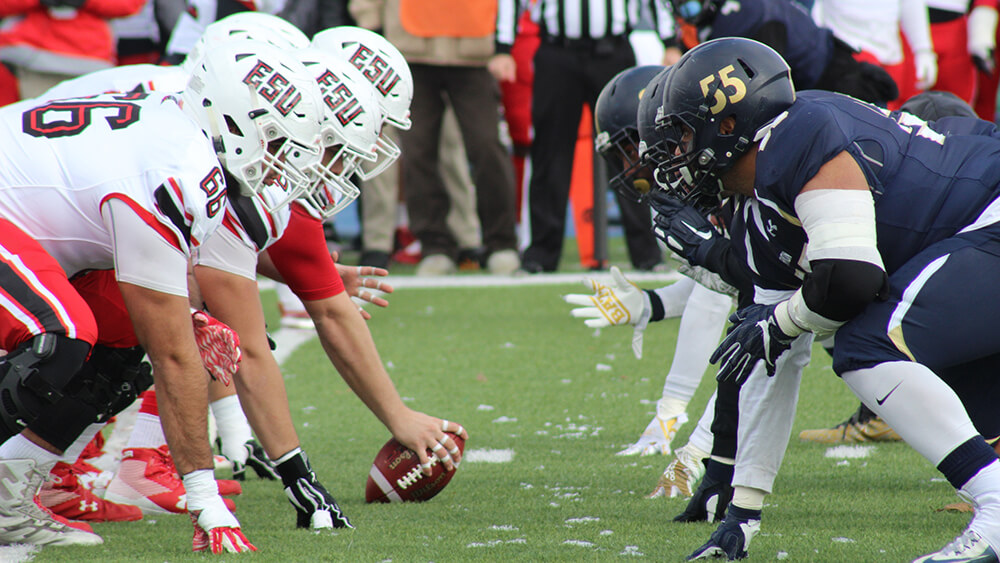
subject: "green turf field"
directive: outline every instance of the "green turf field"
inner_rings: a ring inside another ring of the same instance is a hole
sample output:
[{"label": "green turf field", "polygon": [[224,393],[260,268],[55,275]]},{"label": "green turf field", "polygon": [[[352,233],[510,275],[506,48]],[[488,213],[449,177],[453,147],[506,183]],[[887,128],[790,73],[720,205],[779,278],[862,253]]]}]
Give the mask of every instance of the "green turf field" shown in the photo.
[{"label": "green turf field", "polygon": [[[580,291],[580,285],[499,288],[404,289],[391,296],[389,310],[376,310],[370,324],[385,363],[402,396],[413,408],[463,423],[471,434],[465,450],[482,460],[464,462],[452,482],[439,496],[424,504],[367,505],[364,501],[364,486],[371,460],[390,435],[337,376],[315,339],[303,345],[284,363],[292,416],[316,471],[356,526],[355,530],[320,534],[294,529],[294,513],[278,483],[250,479],[236,502],[245,533],[261,549],[257,554],[222,556],[217,560],[406,562],[443,561],[599,561],[622,560],[680,561],[708,538],[715,524],[676,524],[670,520],[684,509],[684,499],[646,499],[670,457],[617,457],[613,454],[638,436],[652,415],[673,351],[678,321],[661,322],[647,330],[644,360],[631,356],[629,329],[605,329],[598,334],[570,316],[560,294]],[[761,534],[752,541],[750,561],[901,562],[940,548],[963,530],[970,515],[936,511],[957,497],[928,463],[903,444],[876,445],[867,459],[826,458],[827,446],[798,442],[798,430],[832,425],[847,417],[858,405],[830,369],[828,357],[818,348],[805,374],[793,436],[774,494],[767,498]],[[190,553],[191,526],[186,516],[154,516],[138,522],[94,525],[107,543],[97,548],[45,548],[34,561],[203,561],[211,556]],[[705,378],[688,410],[692,420],[680,430],[674,445],[683,445],[712,390],[714,378]]]}]

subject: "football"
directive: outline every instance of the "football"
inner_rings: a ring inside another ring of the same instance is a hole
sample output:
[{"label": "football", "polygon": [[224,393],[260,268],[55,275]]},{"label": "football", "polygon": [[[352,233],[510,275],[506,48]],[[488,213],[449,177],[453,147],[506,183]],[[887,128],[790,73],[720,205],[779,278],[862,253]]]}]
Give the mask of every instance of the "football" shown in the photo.
[{"label": "football", "polygon": [[[422,473],[417,453],[403,445],[392,437],[379,451],[372,464],[366,484],[365,497],[367,503],[380,502],[384,503],[395,502],[421,502],[434,498],[449,482],[457,471],[447,471],[434,455],[431,455],[432,473],[428,476]],[[464,439],[454,434],[448,433],[457,445],[460,451],[464,453]]]}]

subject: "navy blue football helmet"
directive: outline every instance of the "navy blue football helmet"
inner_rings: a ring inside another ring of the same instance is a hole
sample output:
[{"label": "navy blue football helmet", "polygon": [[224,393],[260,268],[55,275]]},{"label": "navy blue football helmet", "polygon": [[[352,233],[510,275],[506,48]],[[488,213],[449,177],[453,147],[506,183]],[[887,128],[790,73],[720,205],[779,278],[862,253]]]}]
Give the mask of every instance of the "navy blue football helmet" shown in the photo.
[{"label": "navy blue football helmet", "polygon": [[670,182],[670,187],[680,199],[703,208],[717,206],[723,187],[720,178],[757,140],[758,131],[785,111],[796,99],[788,65],[780,55],[767,45],[750,39],[730,37],[705,42],[690,50],[673,66],[664,88],[661,110],[654,127],[664,141],[678,144],[673,153],[659,168],[658,175],[680,181]]},{"label": "navy blue football helmet", "polygon": [[606,160],[610,169],[618,172],[610,180],[611,187],[623,195],[638,201],[652,188],[651,174],[644,173],[639,151],[640,139],[637,124],[637,113],[640,102],[648,97],[647,84],[665,68],[658,65],[647,65],[627,69],[619,73],[606,84],[599,95],[594,109],[595,125],[595,145],[598,152]]}]

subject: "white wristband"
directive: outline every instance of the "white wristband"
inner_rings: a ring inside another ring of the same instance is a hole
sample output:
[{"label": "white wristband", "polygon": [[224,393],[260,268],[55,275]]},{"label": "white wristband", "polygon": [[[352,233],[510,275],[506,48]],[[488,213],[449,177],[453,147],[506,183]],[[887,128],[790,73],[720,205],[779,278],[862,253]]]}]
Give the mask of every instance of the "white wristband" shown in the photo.
[{"label": "white wristband", "polygon": [[183,483],[185,487],[188,511],[193,512],[204,509],[208,506],[211,499],[219,496],[218,487],[215,479],[213,470],[209,469],[202,469],[193,471],[183,476]]},{"label": "white wristband", "polygon": [[792,337],[797,336],[805,332],[811,332],[821,335],[828,335],[836,330],[845,323],[832,320],[812,311],[804,301],[801,288],[793,294],[791,298],[777,305],[774,312],[778,327],[787,335]]}]

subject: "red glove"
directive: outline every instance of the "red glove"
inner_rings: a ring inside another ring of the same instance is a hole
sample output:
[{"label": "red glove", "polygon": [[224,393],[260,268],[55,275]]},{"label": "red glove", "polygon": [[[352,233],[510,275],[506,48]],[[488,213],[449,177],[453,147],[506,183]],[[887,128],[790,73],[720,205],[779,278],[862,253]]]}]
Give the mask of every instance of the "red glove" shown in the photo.
[{"label": "red glove", "polygon": [[193,311],[192,316],[195,338],[206,369],[213,380],[221,380],[226,386],[230,385],[233,376],[238,370],[242,354],[238,334],[229,327],[203,311]]},{"label": "red glove", "polygon": [[194,528],[194,533],[192,543],[192,551],[199,552],[210,549],[213,554],[220,554],[224,552],[238,553],[258,550],[244,535],[239,527],[216,527],[207,531],[198,523],[198,515],[190,513],[192,524]]}]

